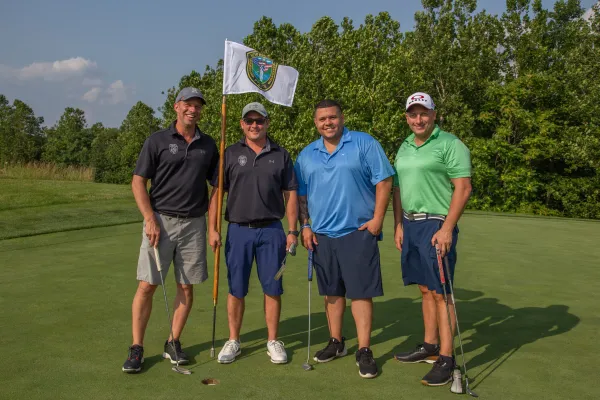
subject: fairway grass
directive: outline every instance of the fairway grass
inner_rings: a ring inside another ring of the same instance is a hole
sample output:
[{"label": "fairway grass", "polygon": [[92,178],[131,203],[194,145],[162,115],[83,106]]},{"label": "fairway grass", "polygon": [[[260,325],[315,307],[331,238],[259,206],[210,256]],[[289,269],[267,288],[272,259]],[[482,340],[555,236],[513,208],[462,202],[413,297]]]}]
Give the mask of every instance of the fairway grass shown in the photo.
[{"label": "fairway grass", "polygon": [[[381,374],[375,380],[360,379],[354,360],[357,342],[349,307],[346,314],[344,335],[348,338],[349,355],[306,372],[301,368],[306,359],[307,300],[306,251],[300,248],[296,257],[289,257],[285,277],[280,338],[285,342],[290,361],[287,365],[272,365],[266,354],[266,336],[259,281],[253,272],[242,333],[242,356],[231,365],[220,365],[209,357],[212,322],[212,257],[209,261],[210,280],[197,287],[193,309],[181,342],[192,359],[190,376],[175,374],[160,356],[168,328],[160,289],[155,293],[153,313],[146,334],[144,371],[134,376],[120,372],[130,343],[130,305],[136,286],[135,273],[142,228],[138,223],[0,240],[0,326],[2,330],[0,376],[0,399],[362,399],[458,399],[447,387],[427,388],[418,383],[430,365],[403,365],[393,360],[393,353],[412,348],[423,339],[418,289],[402,285],[398,253],[393,246],[392,217],[388,212],[384,240],[380,245],[385,296],[376,299],[372,346]],[[599,223],[561,219],[504,217],[466,214],[460,223],[459,256],[456,276],[458,312],[472,385],[482,399],[596,399],[600,397],[597,381],[596,342],[600,325],[600,296],[596,289],[600,280]],[[311,356],[326,344],[328,337],[322,299],[317,295],[316,280],[313,285]],[[217,353],[227,337],[226,304],[226,268],[222,262],[217,322]],[[211,377],[221,380],[218,386],[203,386],[202,379]],[[167,292],[172,302],[174,286],[171,272],[167,281]]]}]

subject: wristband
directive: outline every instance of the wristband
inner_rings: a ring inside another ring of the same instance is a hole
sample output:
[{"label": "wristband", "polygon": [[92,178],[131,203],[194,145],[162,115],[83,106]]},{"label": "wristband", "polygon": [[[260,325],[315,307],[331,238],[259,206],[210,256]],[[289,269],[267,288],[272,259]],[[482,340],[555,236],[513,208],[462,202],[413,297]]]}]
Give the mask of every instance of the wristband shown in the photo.
[{"label": "wristband", "polygon": [[300,228],[301,232],[304,228],[311,228],[311,225],[309,224],[305,224],[301,226]]}]

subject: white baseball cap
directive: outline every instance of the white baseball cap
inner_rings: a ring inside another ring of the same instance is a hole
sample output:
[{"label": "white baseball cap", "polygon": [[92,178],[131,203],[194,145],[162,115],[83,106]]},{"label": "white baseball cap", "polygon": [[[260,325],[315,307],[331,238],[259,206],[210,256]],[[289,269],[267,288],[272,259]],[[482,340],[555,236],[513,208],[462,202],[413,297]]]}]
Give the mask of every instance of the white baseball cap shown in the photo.
[{"label": "white baseball cap", "polygon": [[433,110],[435,109],[435,105],[430,95],[426,93],[422,92],[416,92],[407,98],[406,105],[406,110],[408,110],[412,105],[419,104],[423,106],[428,109]]}]

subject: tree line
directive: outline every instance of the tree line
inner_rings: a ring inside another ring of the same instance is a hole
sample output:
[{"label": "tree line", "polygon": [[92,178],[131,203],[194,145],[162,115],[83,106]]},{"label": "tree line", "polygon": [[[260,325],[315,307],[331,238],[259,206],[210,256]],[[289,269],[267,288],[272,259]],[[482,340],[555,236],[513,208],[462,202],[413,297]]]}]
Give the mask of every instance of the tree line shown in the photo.
[{"label": "tree line", "polygon": [[[294,156],[306,145],[318,137],[311,118],[314,104],[324,98],[336,99],[343,105],[347,127],[368,132],[379,140],[392,161],[400,144],[410,132],[404,117],[404,104],[407,96],[416,91],[430,92],[436,103],[439,123],[464,141],[471,150],[473,169],[473,194],[469,204],[472,209],[600,219],[600,48],[600,18],[582,19],[584,10],[578,0],[558,0],[551,9],[544,9],[541,0],[506,0],[506,12],[498,16],[477,10],[477,0],[422,0],[422,10],[416,13],[414,30],[405,30],[387,13],[369,15],[357,26],[347,17],[338,24],[329,17],[320,18],[309,32],[302,33],[290,24],[275,25],[267,16],[255,22],[253,32],[244,39],[244,44],[260,51],[282,64],[295,67],[301,74],[292,108],[268,104],[257,94],[227,96],[227,143],[231,144],[240,138],[239,117],[243,105],[250,101],[262,101],[271,113],[270,135]],[[178,89],[188,86],[200,87],[207,101],[199,128],[219,140],[222,91],[223,63],[220,59],[214,67],[208,65],[204,72],[192,71],[166,92],[164,105],[158,108],[163,118],[156,118],[153,109],[141,102],[134,105],[119,128],[106,128],[100,122],[88,127],[83,111],[69,107],[53,127],[42,127],[44,121],[27,105],[18,99],[11,104],[0,94],[0,163],[40,160],[59,164],[93,166],[97,182],[128,183],[139,152],[145,137],[176,119],[172,106]]]}]

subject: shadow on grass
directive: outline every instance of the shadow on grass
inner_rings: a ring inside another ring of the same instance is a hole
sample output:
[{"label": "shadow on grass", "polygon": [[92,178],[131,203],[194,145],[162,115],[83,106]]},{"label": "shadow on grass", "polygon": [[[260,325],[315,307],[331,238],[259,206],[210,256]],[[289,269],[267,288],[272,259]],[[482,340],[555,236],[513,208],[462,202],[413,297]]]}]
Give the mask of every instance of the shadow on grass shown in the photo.
[{"label": "shadow on grass", "polygon": [[[489,364],[475,375],[471,374],[470,378],[475,383],[474,387],[480,384],[505,362],[510,357],[523,346],[544,338],[562,334],[571,330],[579,323],[580,319],[569,311],[566,305],[553,305],[546,307],[534,307],[512,308],[499,302],[498,299],[485,297],[483,292],[461,289],[457,289],[455,295],[457,302],[457,308],[465,353],[481,352],[471,358],[466,359],[467,367],[471,370],[479,366]],[[387,300],[375,302],[372,345],[382,344],[400,337],[406,337],[403,343],[384,354],[375,354],[380,373],[384,373],[388,362],[394,363],[393,356],[396,352],[410,350],[423,339],[423,328],[420,299],[395,298]],[[294,353],[303,360],[306,355],[308,319],[307,314],[282,320],[280,324],[279,337],[285,342],[290,362],[293,361]],[[311,338],[310,358],[327,343],[329,336],[322,300],[315,295],[313,303]],[[252,357],[265,352],[267,332],[266,327],[241,334],[242,358]],[[356,332],[350,308],[348,305],[344,318],[344,334],[348,340],[356,339]],[[192,358],[210,349],[211,341],[187,347],[186,351]],[[160,356],[147,358],[146,369],[160,360]],[[218,338],[216,350],[217,355],[226,338]],[[357,345],[348,348],[349,357],[353,357]],[[460,352],[456,338],[457,353]],[[460,353],[457,360],[461,364]],[[210,361],[203,361],[200,365]]]}]

